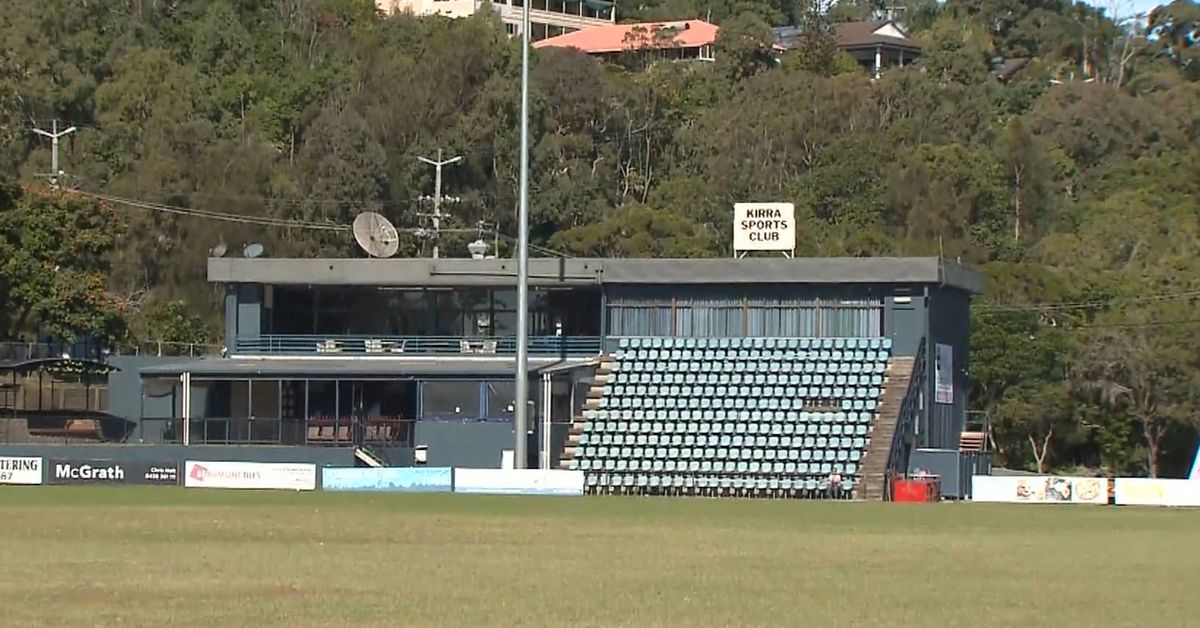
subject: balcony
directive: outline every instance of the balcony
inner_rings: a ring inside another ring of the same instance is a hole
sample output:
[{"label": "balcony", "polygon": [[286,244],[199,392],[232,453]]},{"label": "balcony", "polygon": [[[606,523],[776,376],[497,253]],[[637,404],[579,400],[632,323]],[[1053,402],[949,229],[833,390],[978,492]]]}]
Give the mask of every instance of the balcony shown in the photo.
[{"label": "balcony", "polygon": [[[339,335],[263,335],[236,338],[233,353],[239,355],[320,355],[334,357],[360,356],[389,357],[467,356],[471,357],[516,356],[517,344],[515,337],[383,336]],[[529,338],[528,351],[529,356],[562,357],[585,357],[601,353],[601,339],[597,337],[567,336],[540,336]]]}]

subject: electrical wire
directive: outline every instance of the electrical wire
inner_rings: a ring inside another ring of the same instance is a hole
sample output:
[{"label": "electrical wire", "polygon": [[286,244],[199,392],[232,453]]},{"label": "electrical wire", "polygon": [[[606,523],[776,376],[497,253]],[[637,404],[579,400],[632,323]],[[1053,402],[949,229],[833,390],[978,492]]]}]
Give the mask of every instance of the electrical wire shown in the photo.
[{"label": "electrical wire", "polygon": [[1134,297],[1116,297],[1100,300],[1069,302],[1057,302],[999,305],[980,305],[973,308],[976,312],[985,313],[1039,311],[1059,311],[1082,310],[1113,306],[1113,305],[1195,299],[1200,298],[1200,291],[1190,291],[1188,292],[1164,293],[1145,295]]}]

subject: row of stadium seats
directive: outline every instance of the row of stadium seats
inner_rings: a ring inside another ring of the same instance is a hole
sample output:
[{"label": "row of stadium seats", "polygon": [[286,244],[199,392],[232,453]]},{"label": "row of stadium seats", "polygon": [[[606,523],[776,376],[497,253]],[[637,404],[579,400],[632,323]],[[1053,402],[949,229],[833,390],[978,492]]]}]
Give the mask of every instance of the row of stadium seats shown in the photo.
[{"label": "row of stadium seats", "polygon": [[826,374],[795,373],[786,374],[734,372],[729,374],[723,373],[693,373],[656,371],[640,373],[622,371],[613,373],[608,380],[608,384],[635,385],[682,385],[686,384],[708,386],[810,386],[880,386],[883,382],[883,374],[850,373]]},{"label": "row of stadium seats", "polygon": [[722,373],[726,374],[739,373],[765,373],[784,374],[799,373],[840,374],[863,373],[882,373],[886,367],[886,360],[872,361],[833,362],[826,360],[808,362],[782,359],[765,359],[761,361],[729,361],[706,357],[706,361],[661,359],[655,360],[642,358],[623,361],[618,369],[618,373]]},{"label": "row of stadium seats", "polygon": [[732,338],[728,339],[622,338],[607,377],[582,417],[582,430],[571,442],[567,466],[584,471],[589,492],[698,495],[825,496],[831,474],[842,476],[839,493],[852,493],[886,381],[890,340],[878,338]]},{"label": "row of stadium seats", "polygon": [[623,410],[601,409],[592,411],[585,411],[584,416],[586,420],[608,421],[606,420],[663,422],[670,421],[698,421],[733,422],[750,424],[763,423],[819,424],[824,423],[869,423],[872,415],[867,412],[849,412],[839,411],[817,412],[802,411],[742,410],[727,411],[720,409],[699,410],[679,409],[658,410],[628,409]]},{"label": "row of stadium seats", "polygon": [[620,350],[639,349],[671,349],[675,348],[698,349],[787,349],[791,350],[828,349],[853,349],[891,350],[891,338],[872,337],[810,338],[742,337],[707,338],[641,337],[627,337],[618,339],[618,346]]},{"label": "row of stadium seats", "polygon": [[745,477],[733,475],[693,475],[630,473],[600,473],[586,475],[586,488],[589,492],[603,494],[629,494],[723,496],[792,498],[842,498],[850,496],[855,487],[853,478],[844,480],[840,487],[832,488],[826,479],[778,477]]}]

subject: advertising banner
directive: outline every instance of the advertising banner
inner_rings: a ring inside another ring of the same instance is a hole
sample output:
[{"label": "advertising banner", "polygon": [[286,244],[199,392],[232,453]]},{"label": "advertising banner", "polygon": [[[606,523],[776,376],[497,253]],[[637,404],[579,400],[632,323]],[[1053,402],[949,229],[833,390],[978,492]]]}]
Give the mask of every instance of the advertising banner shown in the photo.
[{"label": "advertising banner", "polygon": [[1137,505],[1187,507],[1200,507],[1200,481],[1176,479],[1126,478],[1116,478],[1114,482],[1115,503],[1119,505]]},{"label": "advertising banner", "polygon": [[299,490],[316,490],[316,465],[299,463],[272,463],[209,461],[189,461],[185,461],[184,487],[193,488],[268,489]]},{"label": "advertising banner", "polygon": [[99,459],[49,459],[47,484],[133,484],[178,485],[178,465],[174,462],[163,462],[119,461]]},{"label": "advertising banner", "polygon": [[1107,504],[1108,500],[1107,478],[1041,476],[972,476],[972,500],[977,502]]},{"label": "advertising banner", "polygon": [[43,459],[39,457],[0,457],[0,484],[21,485],[40,485],[43,481]]},{"label": "advertising banner", "polygon": [[470,469],[454,469],[454,493],[518,494],[541,495],[583,495],[584,477],[582,471],[552,470]]},{"label": "advertising banner", "polygon": [[322,468],[322,489],[330,491],[373,491],[396,492],[450,492],[452,488],[452,469],[448,467],[390,468],[328,468]]}]

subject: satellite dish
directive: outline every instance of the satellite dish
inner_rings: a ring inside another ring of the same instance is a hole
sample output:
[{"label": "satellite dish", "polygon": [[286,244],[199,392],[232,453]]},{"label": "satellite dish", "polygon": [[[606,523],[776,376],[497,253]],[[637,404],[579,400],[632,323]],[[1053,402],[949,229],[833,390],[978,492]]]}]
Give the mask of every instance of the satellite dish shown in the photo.
[{"label": "satellite dish", "polygon": [[210,256],[218,258],[223,257],[227,252],[227,246],[224,241],[220,242],[210,250]]},{"label": "satellite dish", "polygon": [[477,239],[477,240],[468,244],[467,247],[468,251],[473,259],[484,259],[489,248],[486,242],[481,239]]},{"label": "satellite dish", "polygon": [[256,258],[262,256],[264,252],[264,248],[262,244],[256,243],[252,243],[245,246],[243,250],[243,256],[247,258]]},{"label": "satellite dish", "polygon": [[397,229],[386,218],[376,212],[362,212],[355,217],[352,227],[355,239],[361,248],[370,256],[382,258],[390,257],[396,254],[399,245]]}]

